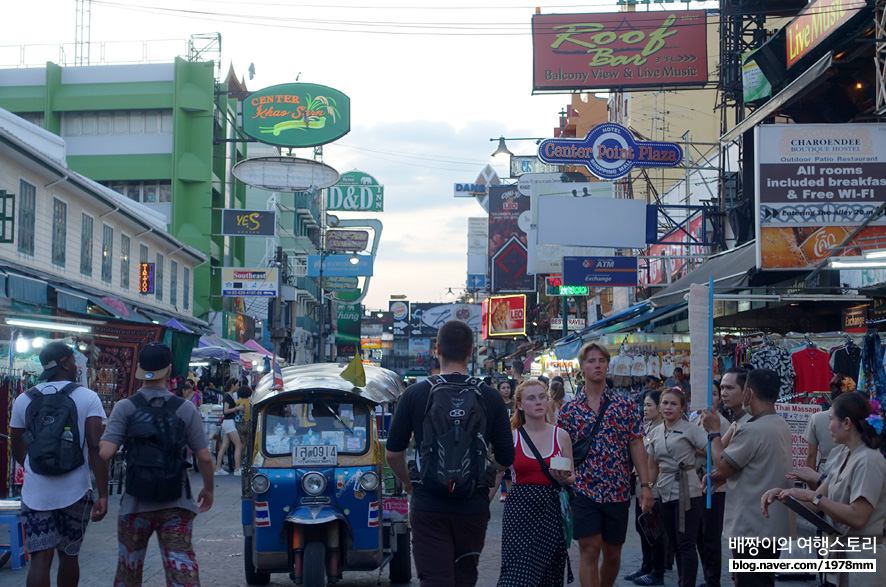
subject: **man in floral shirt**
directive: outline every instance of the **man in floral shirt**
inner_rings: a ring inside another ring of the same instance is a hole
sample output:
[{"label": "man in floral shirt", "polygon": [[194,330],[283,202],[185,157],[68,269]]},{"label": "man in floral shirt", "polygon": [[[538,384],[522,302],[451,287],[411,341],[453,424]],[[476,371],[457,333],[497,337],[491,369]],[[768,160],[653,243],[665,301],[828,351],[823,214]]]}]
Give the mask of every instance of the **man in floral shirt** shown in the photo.
[{"label": "man in floral shirt", "polygon": [[[590,443],[587,457],[575,466],[576,495],[572,502],[574,518],[574,536],[578,539],[580,550],[579,578],[582,587],[613,587],[619,571],[621,552],[627,533],[630,502],[630,471],[634,467],[641,482],[640,505],[644,513],[650,510],[654,501],[642,436],[640,415],[630,398],[607,389],[606,378],[610,355],[605,346],[592,342],[584,345],[579,352],[578,359],[586,386],[560,412],[557,425],[569,433],[574,445],[581,445],[581,439],[590,436],[602,409],[602,420]],[[602,553],[602,564],[598,565]]]}]

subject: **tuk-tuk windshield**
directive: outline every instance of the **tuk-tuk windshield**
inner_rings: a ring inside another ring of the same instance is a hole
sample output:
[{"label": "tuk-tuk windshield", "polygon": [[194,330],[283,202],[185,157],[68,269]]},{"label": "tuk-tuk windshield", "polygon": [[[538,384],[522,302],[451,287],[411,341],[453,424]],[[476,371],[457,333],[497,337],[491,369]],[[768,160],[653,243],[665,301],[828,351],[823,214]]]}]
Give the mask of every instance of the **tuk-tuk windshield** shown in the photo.
[{"label": "tuk-tuk windshield", "polygon": [[366,405],[319,398],[311,403],[299,401],[269,406],[265,413],[264,432],[264,452],[270,456],[279,456],[291,454],[293,447],[309,445],[335,445],[338,453],[363,454],[367,447],[367,432],[369,428],[369,412]]}]

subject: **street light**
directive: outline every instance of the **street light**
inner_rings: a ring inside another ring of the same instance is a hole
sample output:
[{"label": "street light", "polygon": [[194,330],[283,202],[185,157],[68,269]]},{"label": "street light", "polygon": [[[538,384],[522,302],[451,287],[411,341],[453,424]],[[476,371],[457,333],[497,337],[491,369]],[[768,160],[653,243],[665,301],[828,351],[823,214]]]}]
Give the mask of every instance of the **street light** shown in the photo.
[{"label": "street light", "polygon": [[350,264],[355,265],[359,264],[360,263],[360,259],[356,252],[355,251],[349,259]]},{"label": "street light", "polygon": [[498,148],[492,154],[493,157],[500,155],[506,155],[513,158],[514,154],[507,147],[505,142],[506,140],[519,141],[530,140],[535,141],[537,146],[544,138],[535,137],[509,138],[507,139],[501,135],[498,139],[492,138],[488,139],[492,142],[499,141]]}]

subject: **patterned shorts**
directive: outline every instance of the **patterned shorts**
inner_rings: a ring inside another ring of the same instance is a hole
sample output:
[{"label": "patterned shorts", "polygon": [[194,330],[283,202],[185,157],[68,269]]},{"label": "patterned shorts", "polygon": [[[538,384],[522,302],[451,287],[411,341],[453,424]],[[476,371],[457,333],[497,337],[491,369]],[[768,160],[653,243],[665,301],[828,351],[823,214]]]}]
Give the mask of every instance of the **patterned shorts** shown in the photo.
[{"label": "patterned shorts", "polygon": [[35,552],[55,548],[70,556],[78,556],[86,528],[90,521],[91,512],[94,501],[91,490],[88,490],[81,499],[66,508],[44,511],[30,509],[23,502],[21,508],[22,522],[25,534],[27,547],[30,552]]}]

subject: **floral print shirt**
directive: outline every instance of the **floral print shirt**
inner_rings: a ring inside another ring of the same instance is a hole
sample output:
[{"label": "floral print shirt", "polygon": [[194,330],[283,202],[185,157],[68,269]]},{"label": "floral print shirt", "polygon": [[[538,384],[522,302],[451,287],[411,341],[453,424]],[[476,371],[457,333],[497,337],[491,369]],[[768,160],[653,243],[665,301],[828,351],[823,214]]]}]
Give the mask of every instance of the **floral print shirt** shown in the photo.
[{"label": "floral print shirt", "polygon": [[[574,486],[577,492],[599,503],[625,502],[630,500],[630,472],[633,466],[630,450],[630,441],[643,437],[639,412],[634,402],[627,396],[606,388],[600,403],[609,398],[609,403],[598,431],[591,444],[588,457],[575,468],[576,481]],[[583,389],[567,404],[560,410],[557,425],[567,431],[574,444],[591,432],[598,414],[589,407]]]}]

